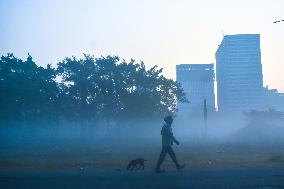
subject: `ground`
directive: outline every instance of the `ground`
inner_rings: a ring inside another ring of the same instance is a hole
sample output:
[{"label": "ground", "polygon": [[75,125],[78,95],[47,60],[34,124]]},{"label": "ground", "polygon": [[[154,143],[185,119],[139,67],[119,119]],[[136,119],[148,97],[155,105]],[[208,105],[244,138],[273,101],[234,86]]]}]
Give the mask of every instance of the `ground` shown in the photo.
[{"label": "ground", "polygon": [[[88,166],[100,170],[124,170],[129,161],[136,158],[141,157],[147,160],[146,165],[146,169],[154,169],[157,160],[161,149],[159,141],[153,143],[145,141],[137,143],[134,141],[113,141],[109,143],[100,144],[95,141],[76,141],[68,140],[62,141],[55,145],[50,145],[50,143],[29,143],[21,146],[21,148],[10,145],[6,146],[9,152],[2,148],[0,155],[0,170],[31,171],[38,170],[43,171],[47,170],[58,171],[65,169],[79,169]],[[236,145],[227,143],[215,144],[192,144],[185,141],[179,146],[173,146],[179,161],[186,164],[188,168],[235,168],[250,167],[248,168],[262,167],[275,168],[284,167],[284,147],[280,145],[274,146],[260,146]],[[164,169],[174,170],[174,165],[168,156],[163,165]]]},{"label": "ground", "polygon": [[[120,143],[116,145],[114,143],[95,146],[78,145],[76,148],[72,145],[57,146],[52,150],[46,151],[47,147],[41,144],[37,148],[31,144],[25,148],[12,154],[6,153],[1,155],[0,188],[11,189],[26,188],[30,189],[45,188],[82,188],[86,189],[90,188],[103,189],[160,189],[207,188],[264,188],[284,188],[284,169],[283,152],[282,148],[247,148],[243,149],[235,146],[220,144],[210,144],[194,145],[186,143],[180,146],[173,146],[180,162],[188,164],[186,168],[183,172],[177,172],[171,160],[168,156],[162,167],[168,171],[163,174],[155,174],[154,169],[160,150],[160,145],[151,145],[145,142],[142,146],[134,142],[127,145]],[[147,159],[145,171],[126,171],[126,166],[128,161],[137,157],[143,157]],[[46,149],[42,151],[39,149]]]},{"label": "ground", "polygon": [[[190,135],[182,136],[183,131],[176,134],[181,144],[173,147],[180,162],[188,165],[183,172],[177,172],[172,161],[167,157],[162,167],[168,171],[164,174],[156,174],[154,170],[161,148],[161,140],[159,134],[159,128],[153,131],[140,131],[136,131],[119,133],[111,130],[111,135],[87,135],[91,133],[97,133],[97,129],[91,132],[87,130],[77,133],[81,137],[66,136],[66,129],[61,132],[59,137],[55,137],[55,132],[48,135],[48,132],[33,132],[40,136],[36,137],[26,136],[22,136],[24,132],[19,132],[18,138],[7,132],[2,132],[0,144],[0,188],[6,189],[31,188],[71,188],[120,189],[144,189],[159,188],[164,189],[203,188],[284,188],[284,142],[269,139],[255,134],[255,139],[249,135],[249,140],[239,139],[237,141],[210,137],[205,140],[194,133],[189,131]],[[126,171],[126,167],[129,161],[139,157],[147,159],[145,171]],[[151,137],[148,133],[155,133]],[[54,131],[59,132],[57,127]]]},{"label": "ground", "polygon": [[229,188],[234,189],[244,188],[263,189],[269,189],[284,188],[284,169],[274,168],[244,168],[224,169],[216,168],[212,169],[205,168],[193,169],[187,169],[182,172],[171,171],[161,174],[157,174],[150,170],[142,171],[107,171],[97,170],[90,168],[86,168],[82,170],[74,170],[50,172],[8,172],[0,174],[0,187],[7,189],[29,188],[30,189],[68,188],[69,189],[77,188],[87,189],[91,188],[102,189],[176,189],[198,188],[209,189],[215,188],[220,189],[225,189]]}]

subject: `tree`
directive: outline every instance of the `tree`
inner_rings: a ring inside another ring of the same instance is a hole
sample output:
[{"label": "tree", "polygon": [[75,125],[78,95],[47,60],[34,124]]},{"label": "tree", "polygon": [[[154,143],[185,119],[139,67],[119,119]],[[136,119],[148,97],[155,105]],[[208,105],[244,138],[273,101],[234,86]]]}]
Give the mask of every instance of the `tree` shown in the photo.
[{"label": "tree", "polygon": [[250,124],[266,124],[266,122],[271,121],[280,121],[284,119],[284,115],[283,112],[278,111],[274,109],[270,109],[266,111],[261,111],[253,110],[249,112],[244,112],[244,114],[246,117],[250,122]]},{"label": "tree", "polygon": [[1,120],[25,121],[44,120],[56,121],[59,117],[71,121],[91,121],[101,119],[105,119],[108,124],[112,121],[119,121],[127,119],[148,118],[153,118],[162,116],[166,114],[173,114],[177,109],[176,107],[177,101],[188,102],[180,85],[173,80],[165,78],[162,74],[162,70],[155,66],[147,70],[143,62],[138,63],[132,59],[129,61],[121,60],[116,56],[111,56],[95,58],[94,56],[84,54],[83,58],[68,57],[58,63],[56,70],[49,65],[45,68],[37,66],[29,54],[25,61],[17,58],[11,53],[6,56],[2,56],[0,62],[0,106]]},{"label": "tree", "polygon": [[95,59],[94,56],[84,55],[83,59],[67,58],[58,64],[57,74],[62,78],[60,83],[61,89],[61,93],[68,102],[72,102],[72,107],[66,108],[73,112],[77,112],[75,116],[84,117],[88,118],[93,117],[105,118],[108,123],[112,120],[125,119],[137,117],[155,117],[170,113],[177,111],[176,106],[177,101],[187,102],[185,95],[180,85],[172,80],[168,79],[161,75],[162,71],[155,66],[147,70],[143,62],[137,63],[132,59],[130,62],[122,61],[116,56],[99,57]]},{"label": "tree", "polygon": [[2,115],[1,119],[14,120],[20,121],[39,118],[39,117],[52,114],[50,111],[50,109],[53,105],[56,99],[57,91],[57,85],[55,81],[55,71],[49,64],[46,69],[41,67],[37,66],[30,55],[28,55],[27,60],[23,61],[17,58],[12,54],[9,54],[6,56],[2,56],[0,63],[0,73],[1,77],[0,82],[0,90],[1,106],[0,110]]},{"label": "tree", "polygon": [[88,55],[84,55],[84,59],[76,59],[75,57],[67,58],[62,61],[58,63],[57,74],[61,79],[59,86],[60,86],[59,103],[60,109],[62,113],[62,116],[66,118],[81,119],[91,118],[95,116],[97,112],[99,107],[98,101],[98,91],[99,91],[97,78],[96,76],[97,68],[95,65],[94,58]]}]

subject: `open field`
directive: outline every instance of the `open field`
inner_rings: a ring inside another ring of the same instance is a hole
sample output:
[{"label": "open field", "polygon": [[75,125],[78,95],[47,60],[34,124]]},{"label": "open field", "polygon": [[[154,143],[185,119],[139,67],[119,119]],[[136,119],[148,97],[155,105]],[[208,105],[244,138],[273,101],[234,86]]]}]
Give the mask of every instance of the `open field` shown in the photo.
[{"label": "open field", "polygon": [[[153,124],[158,126],[151,126],[142,123],[142,125],[127,127],[100,128],[96,127],[61,126],[57,127],[19,127],[1,128],[0,133],[1,137],[0,144],[1,149],[0,154],[0,170],[42,170],[83,169],[89,167],[96,169],[107,170],[124,170],[129,161],[138,157],[142,157],[148,160],[146,163],[146,170],[153,170],[161,149],[161,140],[159,123]],[[206,168],[217,167],[221,168],[232,167],[284,167],[284,140],[282,127],[268,127],[266,128],[256,127],[241,128],[237,122],[230,122],[229,128],[225,122],[223,128],[221,124],[213,124],[208,126],[206,139],[203,134],[204,129],[196,123],[195,125],[191,123],[189,128],[185,123],[176,122],[173,129],[176,136],[180,142],[180,146],[173,146],[179,161],[186,163],[188,169],[195,168]],[[163,166],[167,169],[175,169],[171,160],[167,157]]]},{"label": "open field", "polygon": [[[155,165],[161,149],[160,127],[144,126],[102,128],[94,127],[74,127],[69,125],[65,127],[7,127],[0,130],[1,139],[0,164],[0,188],[40,188],[87,188],[118,189],[131,188],[167,188],[172,189],[189,188],[284,188],[284,145],[281,127],[255,127],[234,127],[233,123],[230,127],[212,126],[207,129],[206,135],[204,135],[204,129],[197,124],[189,128],[176,123],[173,131],[181,144],[174,147],[179,161],[188,165],[183,172],[176,172],[174,165],[168,156],[162,167],[168,171],[160,176],[154,173]],[[147,159],[145,170],[129,171],[124,170],[129,161],[138,157]]]},{"label": "open field", "polygon": [[[5,149],[2,152],[0,158],[0,166],[1,170],[43,170],[82,169],[90,167],[95,169],[108,170],[124,170],[129,161],[138,157],[142,157],[148,160],[146,163],[146,170],[153,170],[160,151],[160,146],[159,141],[154,142],[144,141],[143,144],[140,140],[124,141],[120,141],[97,145],[92,139],[93,145],[89,145],[91,141],[78,141],[66,140],[52,147],[47,143],[27,143],[16,151],[12,151],[13,147],[10,146],[10,153],[3,153]],[[179,161],[186,163],[188,169],[195,168],[207,168],[216,167],[220,168],[229,167],[284,167],[284,146],[272,147],[267,146],[250,148],[248,146],[244,146],[229,144],[211,144],[207,143],[199,144],[191,144],[184,141],[180,146],[174,146]],[[164,164],[165,169],[174,169],[174,165],[168,156]]]}]

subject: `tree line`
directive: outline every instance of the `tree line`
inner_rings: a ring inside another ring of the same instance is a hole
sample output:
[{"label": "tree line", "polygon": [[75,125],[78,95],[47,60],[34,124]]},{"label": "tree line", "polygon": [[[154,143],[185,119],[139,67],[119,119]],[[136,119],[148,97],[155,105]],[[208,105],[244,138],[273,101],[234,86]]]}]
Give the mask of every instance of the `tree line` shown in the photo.
[{"label": "tree line", "polygon": [[167,78],[162,75],[162,70],[155,66],[147,70],[143,62],[137,62],[132,59],[129,61],[122,60],[116,56],[100,57],[96,58],[92,55],[84,54],[83,58],[68,57],[63,60],[58,62],[56,68],[53,67],[49,64],[45,67],[38,66],[33,60],[30,54],[25,61],[16,57],[11,53],[1,57],[0,64],[0,121],[6,123],[32,122],[40,120],[51,122],[55,122],[61,120],[76,121],[87,121],[104,120],[108,123],[112,121],[118,122],[126,119],[153,118],[169,114],[174,114],[177,110],[177,102],[187,102],[185,94],[179,83]]}]

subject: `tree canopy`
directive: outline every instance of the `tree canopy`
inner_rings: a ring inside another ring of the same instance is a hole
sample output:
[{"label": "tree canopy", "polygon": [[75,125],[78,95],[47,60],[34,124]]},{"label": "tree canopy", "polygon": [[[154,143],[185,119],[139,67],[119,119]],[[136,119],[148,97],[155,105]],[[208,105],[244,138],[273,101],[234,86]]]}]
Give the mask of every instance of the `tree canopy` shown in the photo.
[{"label": "tree canopy", "polygon": [[271,109],[267,110],[262,110],[264,111],[258,110],[253,110],[249,112],[243,112],[246,117],[251,123],[264,124],[269,121],[282,121],[284,119],[284,115],[283,112],[274,109]]},{"label": "tree canopy", "polygon": [[25,62],[11,54],[7,54],[6,56],[2,56],[0,62],[0,116],[1,121],[24,121],[42,119],[54,120],[63,119],[74,121],[104,119],[108,121],[117,121],[130,118],[151,118],[168,114],[174,114],[177,110],[177,102],[188,102],[180,85],[171,79],[168,79],[162,75],[162,70],[155,66],[149,69],[146,68],[143,62],[137,62],[132,59],[129,61],[122,60],[116,56],[111,56],[95,58],[95,56],[84,54],[83,58],[68,57],[58,63],[56,69],[49,65],[45,68],[37,65],[29,54]]}]

